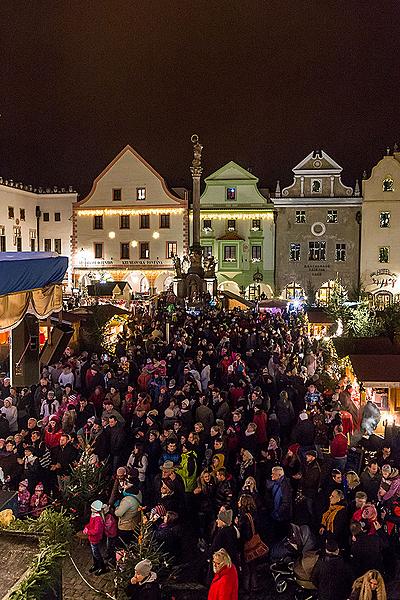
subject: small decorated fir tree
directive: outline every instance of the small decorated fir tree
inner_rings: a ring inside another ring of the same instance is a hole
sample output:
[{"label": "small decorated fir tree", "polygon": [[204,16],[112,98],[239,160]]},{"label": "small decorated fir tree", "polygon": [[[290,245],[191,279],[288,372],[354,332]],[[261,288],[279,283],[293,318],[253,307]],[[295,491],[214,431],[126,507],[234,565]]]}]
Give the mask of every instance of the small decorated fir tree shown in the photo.
[{"label": "small decorated fir tree", "polygon": [[151,561],[153,570],[157,573],[157,578],[160,584],[163,585],[177,574],[178,568],[173,565],[173,559],[169,553],[163,551],[163,543],[159,543],[155,538],[154,527],[152,523],[141,513],[141,519],[139,524],[134,530],[132,543],[126,546],[124,550],[119,553],[119,557],[117,564],[115,582],[115,598],[118,600],[126,600],[125,590],[131,578],[133,577],[135,565],[142,560],[147,559]]},{"label": "small decorated fir tree", "polygon": [[91,453],[89,448],[85,448],[78,464],[72,468],[72,472],[68,483],[63,494],[63,504],[75,513],[82,525],[86,523],[90,516],[90,506],[93,501],[99,499],[105,499],[106,492],[109,481],[107,477],[108,469],[107,464],[99,463],[95,460],[96,457]]}]

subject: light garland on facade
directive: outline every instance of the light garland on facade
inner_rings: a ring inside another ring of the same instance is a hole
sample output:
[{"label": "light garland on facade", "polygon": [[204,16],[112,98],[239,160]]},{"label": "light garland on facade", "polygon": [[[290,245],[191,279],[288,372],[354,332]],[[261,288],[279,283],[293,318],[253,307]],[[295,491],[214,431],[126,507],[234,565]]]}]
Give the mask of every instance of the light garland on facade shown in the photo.
[{"label": "light garland on facade", "polygon": [[83,209],[77,210],[77,216],[99,216],[101,215],[106,216],[135,215],[142,215],[177,214],[182,214],[187,210],[184,208],[171,208],[160,206],[160,208],[154,209],[145,208],[133,209],[87,209]]},{"label": "light garland on facade", "polygon": [[[255,219],[266,220],[273,220],[273,212],[266,213],[252,212],[241,213],[243,212],[232,212],[230,213],[225,211],[217,212],[208,212],[201,211],[201,218],[204,219],[225,220],[232,219],[251,220]],[[194,215],[190,214],[190,219],[192,219]]]}]

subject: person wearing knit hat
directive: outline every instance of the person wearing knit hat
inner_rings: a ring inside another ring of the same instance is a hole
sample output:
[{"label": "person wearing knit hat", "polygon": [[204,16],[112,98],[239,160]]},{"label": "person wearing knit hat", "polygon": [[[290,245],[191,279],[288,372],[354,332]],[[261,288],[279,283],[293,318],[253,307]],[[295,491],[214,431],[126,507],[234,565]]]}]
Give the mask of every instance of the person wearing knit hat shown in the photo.
[{"label": "person wearing knit hat", "polygon": [[[232,524],[233,512],[231,509],[226,510],[221,507],[216,520],[216,525],[211,542],[210,549],[210,557],[221,548],[224,548],[227,552],[235,566],[238,566],[239,562],[239,543],[236,531]],[[209,575],[212,574],[210,569]]]},{"label": "person wearing knit hat", "polygon": [[152,569],[152,564],[149,559],[145,559],[136,564],[135,569],[135,574],[130,581],[125,591],[127,596],[131,600],[137,600],[140,596],[140,600],[159,600],[161,596],[159,583],[158,582],[156,573]]},{"label": "person wearing knit hat", "polygon": [[107,572],[107,569],[100,549],[100,545],[104,534],[104,516],[102,511],[103,507],[103,503],[101,500],[97,500],[91,503],[91,516],[89,522],[83,530],[83,534],[87,534],[91,549],[93,561],[93,566],[89,569],[89,573],[93,573],[97,576],[101,575]]},{"label": "person wearing knit hat", "polygon": [[[230,508],[229,510],[220,510],[217,517],[217,525],[220,527],[231,526],[232,524],[233,512]],[[219,520],[222,523],[218,523]]]}]

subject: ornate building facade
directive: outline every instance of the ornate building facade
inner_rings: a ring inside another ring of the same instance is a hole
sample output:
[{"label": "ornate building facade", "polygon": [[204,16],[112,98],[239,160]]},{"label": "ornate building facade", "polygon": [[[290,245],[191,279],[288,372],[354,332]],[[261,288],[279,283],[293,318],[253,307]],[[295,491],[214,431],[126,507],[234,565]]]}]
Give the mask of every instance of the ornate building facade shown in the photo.
[{"label": "ornate building facade", "polygon": [[[16,252],[39,251],[54,252],[69,258],[69,265],[71,257],[72,216],[73,206],[77,200],[77,193],[71,188],[36,188],[0,178],[0,252]],[[67,288],[71,288],[71,267],[69,266],[66,276],[65,284]]]},{"label": "ornate building facade", "polygon": [[126,146],[102,172],[95,180],[88,196],[74,206],[73,219],[73,265],[76,281],[87,285],[97,281],[127,281],[134,293],[161,292],[169,287],[173,279],[173,256],[186,254],[188,245],[188,209],[187,192],[182,199],[169,191],[163,178],[130,146]]},{"label": "ornate building facade", "polygon": [[400,299],[400,196],[400,153],[396,149],[393,153],[389,152],[373,167],[370,178],[363,181],[363,205],[361,251],[361,282],[363,287],[373,301],[380,308]]},{"label": "ornate building facade", "polygon": [[264,294],[269,298],[273,295],[274,275],[274,254],[275,232],[273,203],[261,194],[257,186],[259,179],[232,160],[205,179],[206,187],[201,197],[200,208],[200,240],[204,256],[214,256],[217,263],[218,289],[244,295],[248,298],[252,299]]},{"label": "ornate building facade", "polygon": [[329,299],[334,282],[337,278],[350,293],[358,287],[361,210],[362,201],[357,182],[354,190],[341,182],[342,167],[335,162],[326,152],[320,150],[309,153],[293,170],[294,178],[292,185],[281,190],[278,182],[273,202],[277,213],[276,224],[276,294],[286,299],[308,297],[309,301],[315,300],[324,305]]}]

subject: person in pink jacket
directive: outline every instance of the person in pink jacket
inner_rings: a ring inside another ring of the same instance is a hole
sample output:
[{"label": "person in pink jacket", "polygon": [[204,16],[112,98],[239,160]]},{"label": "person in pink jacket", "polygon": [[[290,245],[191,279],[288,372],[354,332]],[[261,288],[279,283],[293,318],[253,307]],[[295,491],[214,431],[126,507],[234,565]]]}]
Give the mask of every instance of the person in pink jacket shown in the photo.
[{"label": "person in pink jacket", "polygon": [[93,573],[97,576],[101,575],[107,572],[107,570],[100,548],[100,544],[103,538],[105,530],[105,519],[103,509],[103,504],[100,500],[96,500],[91,505],[91,516],[89,522],[84,528],[83,533],[87,534],[90,545],[93,558],[93,566],[89,569],[89,573]]}]

